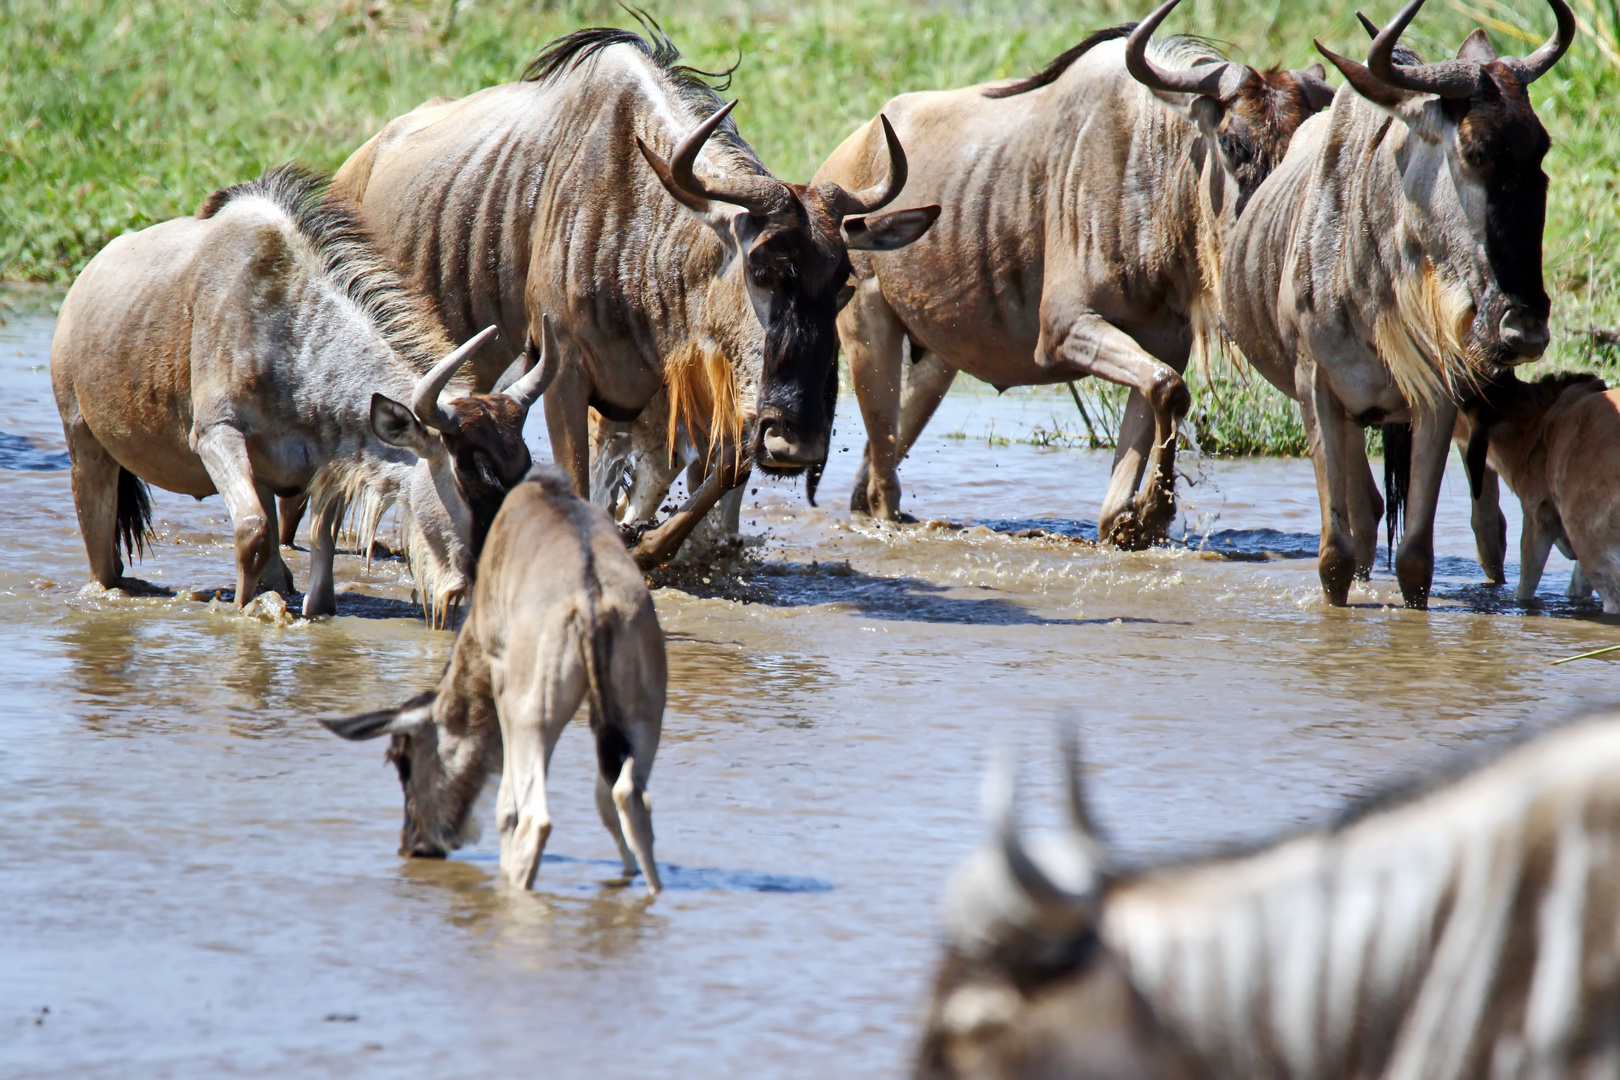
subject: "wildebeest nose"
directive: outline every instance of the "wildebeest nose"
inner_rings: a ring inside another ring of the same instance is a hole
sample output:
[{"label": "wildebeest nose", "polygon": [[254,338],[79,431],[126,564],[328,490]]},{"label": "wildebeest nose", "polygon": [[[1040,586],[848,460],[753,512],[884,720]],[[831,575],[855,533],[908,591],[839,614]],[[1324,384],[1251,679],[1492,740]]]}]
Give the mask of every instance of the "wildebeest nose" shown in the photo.
[{"label": "wildebeest nose", "polygon": [[821,460],[823,448],[821,440],[802,440],[793,437],[788,426],[777,418],[768,418],[762,421],[759,447],[763,451],[765,464],[770,465],[795,467],[812,464]]},{"label": "wildebeest nose", "polygon": [[1546,350],[1550,340],[1550,334],[1546,318],[1521,308],[1511,308],[1503,316],[1499,325],[1499,335],[1502,343],[1512,349],[1519,356],[1529,360],[1539,356]]}]

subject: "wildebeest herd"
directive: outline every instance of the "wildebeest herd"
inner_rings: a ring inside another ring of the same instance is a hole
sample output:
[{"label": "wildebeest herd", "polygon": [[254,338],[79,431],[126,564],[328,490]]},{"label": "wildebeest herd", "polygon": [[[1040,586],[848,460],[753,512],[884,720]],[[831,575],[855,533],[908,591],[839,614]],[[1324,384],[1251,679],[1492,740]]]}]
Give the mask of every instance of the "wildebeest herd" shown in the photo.
[{"label": "wildebeest herd", "polygon": [[[548,45],[517,82],[425,104],[388,124],[328,179],[288,165],[215,193],[194,214],[116,239],[91,261],[64,301],[52,350],[51,377],[71,453],[73,495],[93,577],[104,587],[138,588],[124,564],[147,548],[150,484],[197,497],[222,494],[235,533],[237,605],[261,588],[294,589],[281,549],[307,513],[311,564],[302,613],[333,615],[335,545],[348,520],[368,551],[383,512],[395,507],[420,604],[436,626],[468,607],[438,687],[395,707],[326,723],[349,740],[387,735],[406,799],[401,854],[440,858],[463,843],[476,797],[497,769],[501,878],[530,888],[550,831],[545,772],[559,732],[586,700],[598,757],[597,804],[626,870],[660,890],[647,788],[665,710],[665,640],[642,571],[667,562],[698,529],[732,534],[750,470],[805,477],[810,500],[828,456],[842,347],[868,438],[851,510],[901,520],[898,469],[960,370],[1000,388],[1099,377],[1131,388],[1098,524],[1101,542],[1135,550],[1162,540],[1175,515],[1175,459],[1191,355],[1224,340],[1302,407],[1322,510],[1319,579],[1333,605],[1372,570],[1381,518],[1405,516],[1394,565],[1408,607],[1428,605],[1440,478],[1453,441],[1464,450],[1483,570],[1502,582],[1506,540],[1498,477],[1524,501],[1520,595],[1532,595],[1553,544],[1579,561],[1570,590],[1620,613],[1620,396],[1591,374],[1515,377],[1551,341],[1541,259],[1548,138],[1527,93],[1571,45],[1577,22],[1564,0],[1549,0],[1557,30],[1526,58],[1499,56],[1479,30],[1448,60],[1428,64],[1399,40],[1424,0],[1376,27],[1363,63],[1320,49],[1333,68],[1256,71],[1195,38],[1155,39],[1172,0],[1137,24],[1099,30],[1028,78],[898,96],[834,150],[808,185],[777,180],[748,145],[706,75],[685,66],[661,30],[582,29]],[[966,863],[949,891],[948,941],[916,1067],[922,1077],[1412,1077],[1620,1075],[1620,720],[1572,726],[1427,792],[1379,804],[1336,826],[1231,858],[1129,873],[1113,866],[1088,817],[1069,743],[1069,832],[1026,849],[1008,770],[990,778],[997,842]],[[558,469],[532,466],[521,428],[541,398]],[[1365,428],[1383,428],[1387,478],[1381,495],[1366,454]],[[688,500],[660,523],[659,505],[684,469]]]}]

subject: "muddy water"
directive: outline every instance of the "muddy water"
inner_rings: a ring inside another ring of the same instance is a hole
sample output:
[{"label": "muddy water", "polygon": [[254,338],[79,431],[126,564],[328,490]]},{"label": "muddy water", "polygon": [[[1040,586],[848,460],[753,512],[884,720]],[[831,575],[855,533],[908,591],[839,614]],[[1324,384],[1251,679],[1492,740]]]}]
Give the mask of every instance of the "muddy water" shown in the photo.
[{"label": "muddy water", "polygon": [[[0,749],[0,1073],[10,1076],[540,1076],[892,1076],[904,1067],[935,953],[937,897],[948,869],[981,834],[975,803],[986,754],[998,738],[1022,738],[1030,817],[1048,816],[1053,778],[1048,719],[1079,716],[1099,815],[1129,859],[1188,853],[1321,820],[1345,799],[1479,742],[1620,700],[1620,667],[1596,660],[1549,668],[1545,660],[1620,641],[1620,627],[1559,598],[1564,575],[1555,559],[1540,604],[1525,607],[1478,583],[1461,475],[1449,476],[1440,526],[1440,599],[1427,615],[1385,606],[1399,595],[1383,571],[1343,611],[1322,606],[1310,558],[1318,513],[1306,462],[1192,462],[1185,498],[1194,545],[1127,556],[1025,529],[1084,536],[1105,483],[1107,456],[998,441],[1072,416],[1054,394],[955,394],[904,472],[907,507],[928,523],[896,530],[805,507],[797,489],[759,482],[744,517],[763,540],[754,563],[656,596],[672,654],[670,707],[652,788],[668,893],[654,904],[613,884],[612,847],[591,806],[589,743],[571,728],[553,761],[553,842],[533,895],[496,890],[493,835],[449,862],[410,862],[394,856],[401,796],[379,744],[342,744],[315,719],[397,700],[431,683],[451,639],[414,619],[399,563],[341,559],[340,617],[319,625],[243,617],[206,599],[233,580],[222,507],[157,495],[158,543],[137,572],[177,595],[135,600],[89,592],[46,368],[51,321],[27,316],[0,328],[0,675],[9,707]],[[824,489],[828,505],[845,501],[859,450],[847,401]]]}]

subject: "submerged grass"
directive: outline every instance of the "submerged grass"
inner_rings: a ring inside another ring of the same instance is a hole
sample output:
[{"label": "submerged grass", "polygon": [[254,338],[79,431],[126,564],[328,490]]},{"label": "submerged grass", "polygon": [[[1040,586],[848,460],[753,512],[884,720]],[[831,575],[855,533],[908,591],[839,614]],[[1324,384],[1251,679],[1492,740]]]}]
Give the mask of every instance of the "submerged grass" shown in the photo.
[{"label": "submerged grass", "polygon": [[[604,0],[535,4],[522,0],[137,0],[0,0],[0,280],[67,283],[112,236],[194,210],[207,193],[290,158],[331,170],[387,120],[436,95],[456,95],[512,79],[545,41],[586,24],[635,25],[626,11]],[[740,128],[779,176],[803,182],[846,134],[899,92],[954,86],[1031,71],[1094,29],[1142,17],[1151,0],[966,0],[948,5],[913,0],[800,0],[794,3],[693,0],[650,8],[695,66],[721,70],[740,58],[733,85]],[[1555,347],[1540,367],[1597,368],[1620,382],[1620,270],[1620,116],[1612,103],[1620,86],[1617,0],[1574,0],[1584,31],[1568,58],[1533,88],[1534,103],[1554,137],[1546,250],[1547,285],[1554,298]],[[1172,29],[1224,39],[1231,55],[1261,67],[1312,63],[1311,38],[1355,56],[1366,47],[1353,13],[1358,0],[1195,0],[1174,16]],[[1218,359],[1212,388],[1195,376],[1194,430],[1208,451],[1294,453],[1304,448],[1297,408],[1258,378]],[[1524,52],[1548,32],[1552,18],[1541,0],[1433,0],[1407,37],[1431,57],[1446,55],[1477,25],[1485,25],[1500,50]],[[1095,387],[1087,392],[1101,404],[1121,396]],[[1374,3],[1370,15],[1388,15],[1395,5]]]}]

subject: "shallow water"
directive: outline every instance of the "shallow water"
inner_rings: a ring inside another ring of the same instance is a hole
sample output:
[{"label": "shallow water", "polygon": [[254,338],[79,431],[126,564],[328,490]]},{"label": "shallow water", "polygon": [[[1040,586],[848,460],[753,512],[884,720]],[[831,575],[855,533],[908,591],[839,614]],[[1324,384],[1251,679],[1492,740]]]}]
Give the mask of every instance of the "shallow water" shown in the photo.
[{"label": "shallow water", "polygon": [[1050,820],[1055,781],[1049,719],[1078,716],[1098,815],[1127,860],[1197,852],[1323,820],[1346,799],[1500,734],[1620,702],[1619,667],[1598,659],[1549,668],[1545,661],[1620,641],[1620,626],[1560,597],[1568,568],[1555,557],[1535,606],[1479,584],[1460,470],[1449,475],[1439,525],[1439,598],[1429,614],[1406,612],[1382,569],[1345,611],[1322,605],[1312,559],[1272,557],[1314,552],[1318,511],[1306,461],[1185,462],[1198,482],[1182,492],[1192,545],[1127,555],[1021,530],[1085,536],[1106,482],[1107,454],[987,442],[1071,415],[1053,392],[955,392],[901,476],[917,527],[880,527],[842,512],[861,444],[846,400],[819,510],[788,484],[757,483],[745,511],[761,562],[656,594],[671,653],[670,705],[652,786],[667,893],[655,903],[612,883],[617,862],[591,802],[591,749],[580,728],[566,732],[552,768],[554,836],[534,894],[497,891],[493,835],[444,863],[398,859],[399,788],[378,744],[343,744],[315,719],[390,703],[432,684],[451,640],[415,618],[399,563],[341,559],[340,617],[315,625],[252,619],[205,599],[234,580],[223,507],[156,493],[159,543],[135,572],[179,596],[135,599],[89,593],[48,374],[49,318],[21,317],[0,328],[0,675],[12,706],[0,752],[1,1072],[8,1076],[486,1076],[516,1068],[544,1076],[893,1076],[905,1068],[937,948],[937,902],[947,872],[983,832],[975,803],[986,756],[999,739],[1021,740],[1028,818]]}]

